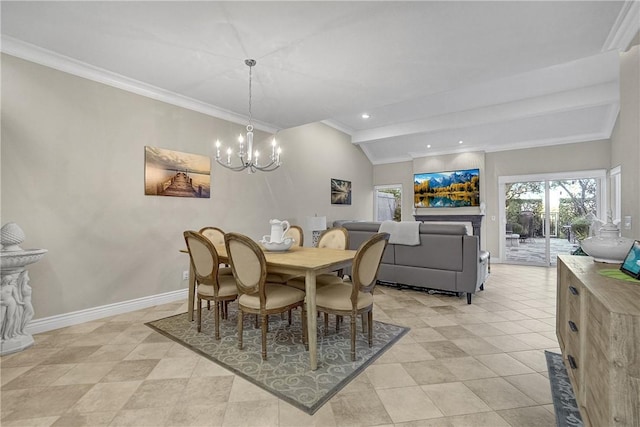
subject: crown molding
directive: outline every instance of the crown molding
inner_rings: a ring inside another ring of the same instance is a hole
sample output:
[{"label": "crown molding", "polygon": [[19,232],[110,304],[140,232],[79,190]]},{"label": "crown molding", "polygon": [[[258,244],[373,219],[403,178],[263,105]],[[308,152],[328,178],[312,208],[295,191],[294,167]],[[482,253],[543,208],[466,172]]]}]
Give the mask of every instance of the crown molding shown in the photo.
[{"label": "crown molding", "polygon": [[[67,73],[156,100],[234,123],[245,125],[248,121],[248,117],[154,86],[83,62],[25,42],[3,34],[0,39],[0,52]],[[279,128],[263,122],[253,120],[254,129],[276,134]]]},{"label": "crown molding", "polygon": [[636,0],[627,0],[623,5],[621,10],[601,50],[606,51],[616,49],[620,51],[626,51],[630,46],[631,42],[638,32],[640,28],[640,1]]}]

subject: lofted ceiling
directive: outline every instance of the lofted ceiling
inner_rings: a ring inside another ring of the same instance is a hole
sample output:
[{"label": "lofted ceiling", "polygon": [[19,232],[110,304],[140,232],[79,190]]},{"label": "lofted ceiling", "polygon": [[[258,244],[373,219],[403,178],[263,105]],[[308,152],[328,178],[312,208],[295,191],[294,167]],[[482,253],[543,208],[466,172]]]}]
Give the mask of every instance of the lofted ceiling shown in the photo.
[{"label": "lofted ceiling", "polygon": [[2,51],[19,57],[239,123],[246,123],[248,110],[248,68],[244,63],[245,58],[255,58],[252,111],[256,128],[273,131],[321,121],[349,134],[374,164],[402,161],[424,156],[465,151],[490,151],[609,138],[619,109],[619,51],[627,48],[638,31],[640,8],[637,1],[486,1],[258,2],[169,1],[113,2],[1,1]]}]

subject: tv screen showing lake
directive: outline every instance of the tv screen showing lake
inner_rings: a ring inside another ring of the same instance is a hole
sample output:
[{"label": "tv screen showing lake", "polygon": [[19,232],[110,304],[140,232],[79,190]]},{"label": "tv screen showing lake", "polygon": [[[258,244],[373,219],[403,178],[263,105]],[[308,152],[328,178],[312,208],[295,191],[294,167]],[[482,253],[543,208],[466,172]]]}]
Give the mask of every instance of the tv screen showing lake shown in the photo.
[{"label": "tv screen showing lake", "polygon": [[442,207],[460,207],[479,206],[479,169],[468,169],[466,170],[449,171],[433,173],[423,173],[414,175],[414,206],[417,208]]}]

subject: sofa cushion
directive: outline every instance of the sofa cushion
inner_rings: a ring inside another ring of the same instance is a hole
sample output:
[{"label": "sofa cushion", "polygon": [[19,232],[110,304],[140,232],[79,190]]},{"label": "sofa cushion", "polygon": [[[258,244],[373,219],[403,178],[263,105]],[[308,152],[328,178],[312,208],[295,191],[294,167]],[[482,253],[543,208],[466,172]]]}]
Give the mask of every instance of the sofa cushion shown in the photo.
[{"label": "sofa cushion", "polygon": [[422,267],[441,270],[462,271],[463,262],[462,257],[463,236],[459,235],[433,234],[421,234],[420,239],[421,245],[416,247],[400,245],[394,245],[395,255],[395,264],[417,267]]}]

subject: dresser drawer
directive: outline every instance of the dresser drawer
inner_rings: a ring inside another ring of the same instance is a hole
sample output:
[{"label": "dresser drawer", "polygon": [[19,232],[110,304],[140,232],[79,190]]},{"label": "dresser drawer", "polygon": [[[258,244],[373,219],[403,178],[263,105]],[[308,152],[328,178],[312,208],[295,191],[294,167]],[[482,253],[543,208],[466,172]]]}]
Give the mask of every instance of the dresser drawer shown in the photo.
[{"label": "dresser drawer", "polygon": [[597,299],[590,295],[589,294],[586,306],[586,327],[588,332],[585,337],[588,343],[588,346],[595,346],[599,352],[607,357],[611,353],[610,344],[611,329],[610,314],[605,308]]},{"label": "dresser drawer", "polygon": [[588,408],[590,422],[595,426],[605,426],[613,424],[610,415],[610,407],[609,403],[611,400],[610,367],[605,354],[595,347],[587,345],[585,349],[585,355],[583,365],[585,376],[584,393],[585,391],[585,407]]}]

